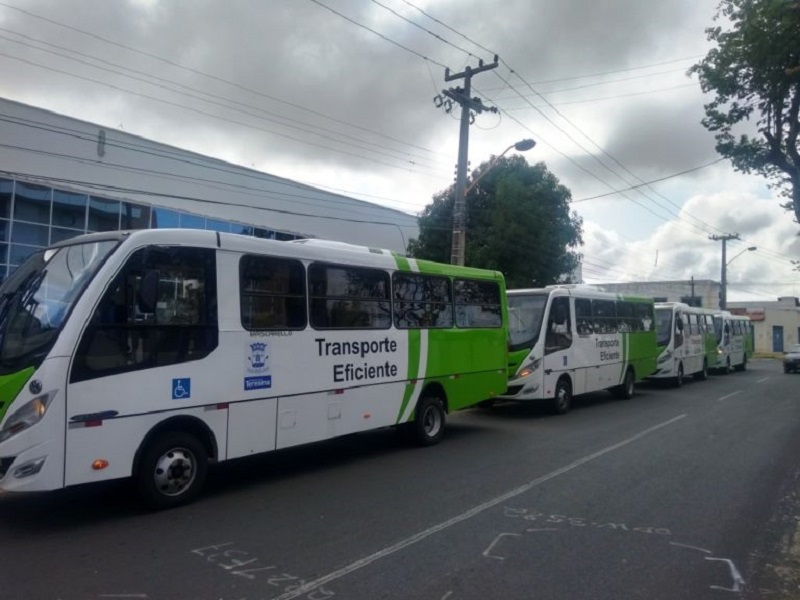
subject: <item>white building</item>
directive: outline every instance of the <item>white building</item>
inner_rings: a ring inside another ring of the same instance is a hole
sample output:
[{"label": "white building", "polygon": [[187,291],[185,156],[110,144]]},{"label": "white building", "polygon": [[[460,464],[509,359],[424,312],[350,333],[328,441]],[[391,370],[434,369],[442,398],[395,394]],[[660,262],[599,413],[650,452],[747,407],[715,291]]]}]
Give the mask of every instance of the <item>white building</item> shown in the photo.
[{"label": "white building", "polygon": [[780,353],[793,344],[800,344],[800,299],[793,297],[780,297],[777,301],[735,302],[729,302],[728,307],[731,312],[749,316],[754,325],[755,335],[755,351],[763,353]]},{"label": "white building", "polygon": [[35,249],[86,232],[119,229],[169,227],[203,228],[278,239],[323,238],[404,252],[409,240],[419,235],[416,216],[333,193],[122,132],[4,99],[0,100],[0,281]]}]

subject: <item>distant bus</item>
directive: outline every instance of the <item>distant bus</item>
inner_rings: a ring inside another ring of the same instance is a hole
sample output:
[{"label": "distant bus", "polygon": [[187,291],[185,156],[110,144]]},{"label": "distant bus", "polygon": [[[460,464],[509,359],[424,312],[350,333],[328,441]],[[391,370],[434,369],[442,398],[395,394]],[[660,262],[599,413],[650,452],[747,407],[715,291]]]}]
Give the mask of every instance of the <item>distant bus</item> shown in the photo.
[{"label": "distant bus", "polygon": [[746,369],[748,360],[752,357],[754,350],[754,334],[751,321],[748,316],[731,314],[727,311],[717,311],[714,316],[717,344],[717,359],[714,366],[716,370],[728,374],[731,370],[742,371]]},{"label": "distant bus", "polygon": [[690,306],[684,303],[668,302],[655,304],[657,339],[659,354],[656,371],[652,374],[651,378],[671,381],[677,388],[682,385],[686,376],[691,376],[698,381],[707,379],[709,369],[716,366],[718,345],[714,325],[714,310]]},{"label": "distant bus", "polygon": [[188,502],[200,492],[208,464],[387,426],[399,426],[423,446],[437,443],[444,433],[445,415],[503,392],[507,383],[507,319],[504,280],[501,273],[403,258],[387,251],[323,242],[281,242],[207,231],[161,229],[79,236],[35,253],[0,286],[0,490],[37,491],[132,476],[145,502],[160,509]]},{"label": "distant bus", "polygon": [[621,398],[633,397],[635,383],[653,373],[656,368],[657,351],[653,299],[625,297],[578,286],[552,286],[541,289],[508,290],[509,332],[509,386],[502,399],[547,403],[555,413],[562,414],[570,411],[573,396],[601,390],[610,390]]}]

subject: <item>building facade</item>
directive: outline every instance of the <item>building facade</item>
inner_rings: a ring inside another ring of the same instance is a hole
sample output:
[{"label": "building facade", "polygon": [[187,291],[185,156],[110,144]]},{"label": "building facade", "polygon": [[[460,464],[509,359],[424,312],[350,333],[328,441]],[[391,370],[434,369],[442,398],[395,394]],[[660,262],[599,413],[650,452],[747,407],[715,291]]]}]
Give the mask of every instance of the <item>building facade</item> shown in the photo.
[{"label": "building facade", "polygon": [[736,314],[741,314],[749,316],[754,325],[755,335],[755,348],[758,353],[784,353],[789,346],[800,343],[800,299],[793,297],[780,297],[777,301],[737,302],[728,302],[729,310]]},{"label": "building facade", "polygon": [[200,228],[274,239],[321,238],[405,252],[408,241],[419,234],[416,216],[271,175],[24,104],[0,98],[0,281],[36,249],[86,232],[144,228]]}]

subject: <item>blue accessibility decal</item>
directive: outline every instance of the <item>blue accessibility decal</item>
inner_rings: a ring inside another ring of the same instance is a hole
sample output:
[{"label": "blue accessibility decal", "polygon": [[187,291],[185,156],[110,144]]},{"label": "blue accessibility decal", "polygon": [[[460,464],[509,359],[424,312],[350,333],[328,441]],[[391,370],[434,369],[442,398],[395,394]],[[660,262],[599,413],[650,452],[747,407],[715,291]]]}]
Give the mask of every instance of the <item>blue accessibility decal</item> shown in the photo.
[{"label": "blue accessibility decal", "polygon": [[179,378],[172,380],[172,399],[189,399],[191,396],[191,378]]}]

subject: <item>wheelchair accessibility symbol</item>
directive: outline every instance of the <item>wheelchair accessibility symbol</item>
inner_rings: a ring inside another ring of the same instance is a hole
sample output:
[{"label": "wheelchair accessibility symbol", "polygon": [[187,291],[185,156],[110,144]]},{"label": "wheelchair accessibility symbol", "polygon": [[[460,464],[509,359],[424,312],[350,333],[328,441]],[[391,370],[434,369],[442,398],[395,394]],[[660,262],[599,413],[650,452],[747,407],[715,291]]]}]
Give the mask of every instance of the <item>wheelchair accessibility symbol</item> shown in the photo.
[{"label": "wheelchair accessibility symbol", "polygon": [[172,399],[186,399],[190,398],[191,392],[191,382],[190,378],[172,379]]}]

